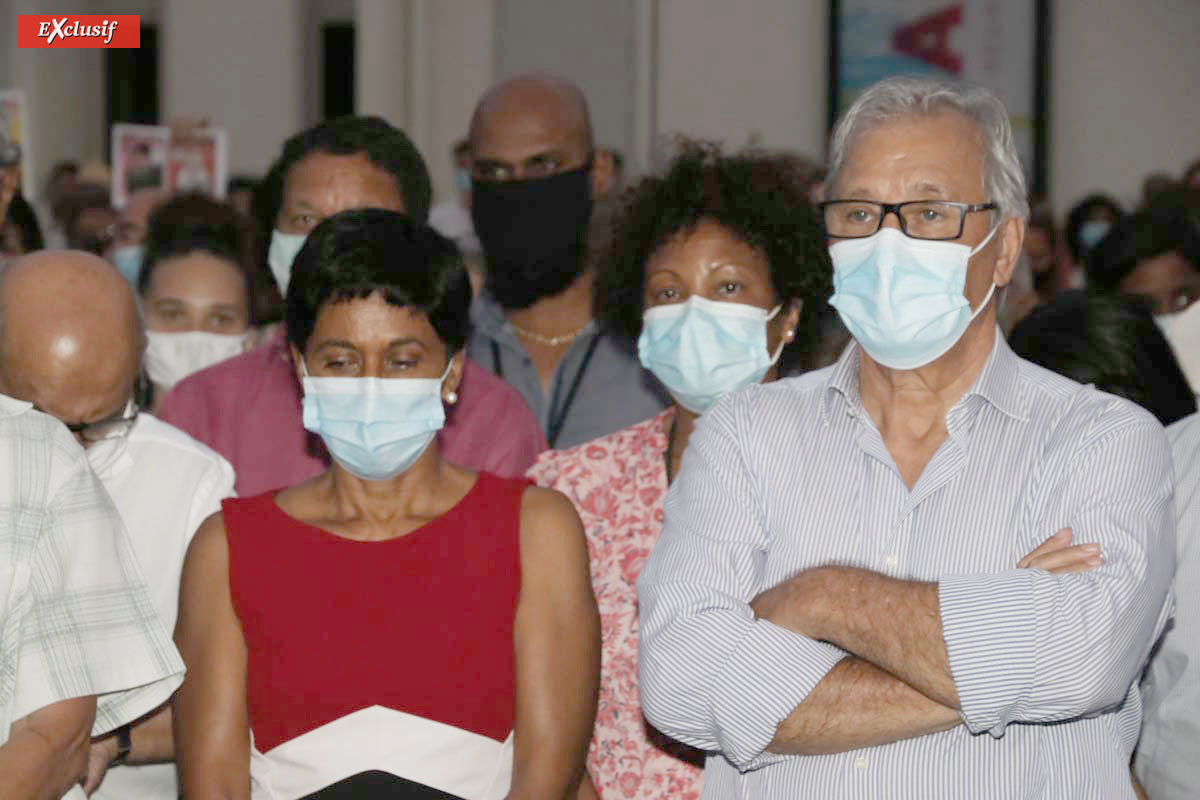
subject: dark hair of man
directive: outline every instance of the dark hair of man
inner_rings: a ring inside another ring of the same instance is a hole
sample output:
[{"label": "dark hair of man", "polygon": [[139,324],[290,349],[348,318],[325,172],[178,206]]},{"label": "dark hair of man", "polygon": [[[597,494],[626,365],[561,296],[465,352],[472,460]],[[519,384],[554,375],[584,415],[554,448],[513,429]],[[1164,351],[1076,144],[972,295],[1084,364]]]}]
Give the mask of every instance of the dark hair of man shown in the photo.
[{"label": "dark hair of man", "polygon": [[675,235],[692,231],[703,220],[714,221],[765,256],[779,302],[801,301],[802,309],[795,340],[785,349],[783,371],[815,367],[822,329],[821,314],[832,291],[832,268],[824,236],[807,196],[807,169],[804,160],[788,155],[751,150],[724,156],[717,145],[686,141],[662,175],[645,178],[627,191],[615,218],[606,254],[600,260],[596,279],[595,314],[603,324],[632,341],[641,333],[645,267],[656,251]]},{"label": "dark hair of man", "polygon": [[365,298],[377,293],[389,304],[423,313],[451,355],[464,348],[469,332],[470,283],[459,252],[455,244],[426,225],[405,215],[381,209],[348,210],[328,218],[310,232],[294,263],[286,299],[286,328],[289,341],[303,353],[313,332],[319,312],[328,303]]},{"label": "dark hair of man", "polygon": [[261,182],[254,198],[254,214],[263,232],[269,235],[282,204],[285,181],[292,166],[312,154],[349,155],[364,154],[371,164],[393,175],[403,198],[407,215],[424,223],[428,217],[432,199],[432,184],[426,165],[417,149],[404,132],[376,116],[346,116],[329,120],[289,138],[284,144],[280,155]]},{"label": "dark hair of man", "polygon": [[166,260],[195,253],[206,253],[231,263],[243,278],[251,321],[257,320],[254,298],[254,276],[255,232],[233,207],[199,193],[190,193],[174,197],[154,211],[149,220],[143,260],[137,281],[138,292],[144,295],[149,287],[154,270]]},{"label": "dark hair of man", "polygon": [[1075,263],[1081,263],[1087,254],[1081,235],[1083,224],[1099,212],[1107,212],[1115,223],[1124,216],[1124,211],[1116,201],[1104,194],[1093,194],[1087,196],[1072,208],[1067,215],[1063,233],[1069,251]]},{"label": "dark hair of man", "polygon": [[19,191],[13,197],[8,210],[6,222],[18,231],[23,253],[28,253],[45,248],[44,239],[35,212]]},{"label": "dark hair of man", "polygon": [[1122,218],[1106,235],[1087,257],[1085,265],[1089,285],[1102,290],[1115,290],[1123,279],[1133,271],[1140,262],[1175,251],[1200,272],[1200,226],[1184,206],[1163,204],[1152,206]]},{"label": "dark hair of man", "polygon": [[108,240],[101,241],[78,230],[78,225],[85,212],[92,210],[112,210],[111,200],[108,188],[92,184],[84,184],[73,189],[64,199],[64,231],[69,247],[100,254],[108,244]]},{"label": "dark hair of man", "polygon": [[1018,355],[1057,373],[1136,403],[1152,413],[1165,426],[1195,412],[1197,408],[1195,397],[1167,341],[1154,321],[1150,308],[1143,299],[1131,295],[1070,290],[1059,293],[1050,303],[1037,307],[1015,327],[1009,338],[1010,346]]}]

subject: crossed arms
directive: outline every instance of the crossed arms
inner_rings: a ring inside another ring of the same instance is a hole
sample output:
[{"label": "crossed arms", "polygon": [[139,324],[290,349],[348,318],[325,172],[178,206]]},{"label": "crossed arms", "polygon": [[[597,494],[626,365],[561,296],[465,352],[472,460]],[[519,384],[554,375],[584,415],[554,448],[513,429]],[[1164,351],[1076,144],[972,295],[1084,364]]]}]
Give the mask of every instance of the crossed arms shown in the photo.
[{"label": "crossed arms", "polygon": [[[1100,545],[1105,563],[1094,562],[1097,553],[1071,545],[1062,531],[1021,561],[1021,565],[992,574],[945,576],[935,583],[897,579],[863,569],[830,565],[812,568],[762,593],[767,547],[765,500],[755,495],[766,481],[755,475],[730,417],[718,415],[692,437],[688,464],[671,495],[664,532],[639,584],[642,618],[642,700],[648,719],[665,732],[701,748],[721,750],[740,769],[754,768],[782,753],[833,753],[938,732],[965,723],[971,732],[1002,736],[1007,723],[1070,720],[1121,703],[1162,624],[1171,571],[1171,471],[1161,432],[1148,425],[1124,425],[1078,455],[1057,490],[1077,540]],[[1104,468],[1129,452],[1144,454],[1138,470]]]}]

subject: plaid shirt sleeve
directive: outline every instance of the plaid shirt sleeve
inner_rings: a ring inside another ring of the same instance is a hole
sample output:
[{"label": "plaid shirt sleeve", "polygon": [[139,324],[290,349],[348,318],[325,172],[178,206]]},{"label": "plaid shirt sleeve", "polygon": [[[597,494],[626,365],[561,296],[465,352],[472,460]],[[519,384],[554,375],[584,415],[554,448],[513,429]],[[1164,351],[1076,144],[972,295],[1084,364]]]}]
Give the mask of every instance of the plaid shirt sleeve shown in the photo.
[{"label": "plaid shirt sleeve", "polygon": [[140,570],[115,507],[89,467],[85,455],[63,427],[50,418],[25,408],[15,414],[13,400],[4,397],[0,409],[0,742],[6,737],[11,723],[40,708],[73,697],[97,695],[98,705],[93,735],[99,735],[147,713],[165,701],[182,681],[184,665],[152,607]]}]

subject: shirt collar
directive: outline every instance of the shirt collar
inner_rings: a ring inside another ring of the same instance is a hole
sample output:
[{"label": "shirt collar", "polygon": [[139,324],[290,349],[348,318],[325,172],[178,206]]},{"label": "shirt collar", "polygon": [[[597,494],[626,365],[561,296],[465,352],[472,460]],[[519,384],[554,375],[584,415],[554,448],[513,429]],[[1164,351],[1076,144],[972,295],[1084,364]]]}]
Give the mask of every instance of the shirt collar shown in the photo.
[{"label": "shirt collar", "polygon": [[[953,408],[964,407],[971,403],[971,398],[978,397],[1003,413],[1019,421],[1028,421],[1029,398],[1021,391],[1020,378],[1021,360],[1009,347],[999,327],[997,326],[992,350],[978,378]],[[859,382],[861,351],[857,342],[852,340],[834,365],[826,384],[823,407],[824,421],[828,422],[833,411],[834,398],[839,396],[844,399],[848,413],[863,413]]]},{"label": "shirt collar", "polygon": [[32,403],[21,401],[6,395],[0,394],[0,416],[17,416],[33,408]]}]

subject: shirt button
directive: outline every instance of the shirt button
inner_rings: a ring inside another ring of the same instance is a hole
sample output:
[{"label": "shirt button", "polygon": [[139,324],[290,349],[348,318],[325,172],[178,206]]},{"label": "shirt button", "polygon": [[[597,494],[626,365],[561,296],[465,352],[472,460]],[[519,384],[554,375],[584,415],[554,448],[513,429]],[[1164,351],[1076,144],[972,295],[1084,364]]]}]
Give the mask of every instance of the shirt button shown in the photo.
[{"label": "shirt button", "polygon": [[847,407],[846,412],[848,417],[852,418],[856,417],[856,411],[851,407]]},{"label": "shirt button", "polygon": [[867,765],[867,760],[865,756],[859,756],[855,759],[854,764],[855,768],[861,770],[866,769]]},{"label": "shirt button", "polygon": [[885,566],[891,568],[895,568],[898,562],[897,558],[894,554],[890,554],[885,557],[884,562]]}]

